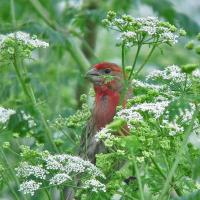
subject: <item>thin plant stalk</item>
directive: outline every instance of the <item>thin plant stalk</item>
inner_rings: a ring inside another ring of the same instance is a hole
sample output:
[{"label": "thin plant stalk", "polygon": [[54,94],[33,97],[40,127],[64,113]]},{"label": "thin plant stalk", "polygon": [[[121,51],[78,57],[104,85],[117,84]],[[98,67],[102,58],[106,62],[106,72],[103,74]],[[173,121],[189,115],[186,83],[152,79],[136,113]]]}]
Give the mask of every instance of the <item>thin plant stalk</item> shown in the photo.
[{"label": "thin plant stalk", "polygon": [[125,67],[125,45],[123,42],[121,51],[122,63],[122,67],[123,77],[126,84],[126,80]]},{"label": "thin plant stalk", "polygon": [[64,189],[60,189],[60,198],[61,200],[65,200]]},{"label": "thin plant stalk", "polygon": [[136,54],[134,60],[131,71],[129,75],[128,81],[129,80],[131,80],[133,73],[134,69],[136,65],[140,50],[141,50],[142,44],[140,43],[138,43]]},{"label": "thin plant stalk", "polygon": [[199,111],[198,112],[198,107],[196,107],[196,109],[192,117],[190,124],[186,130],[184,134],[185,136],[184,138],[181,146],[175,157],[174,163],[173,164],[170,170],[164,185],[163,189],[162,189],[158,199],[164,199],[167,192],[168,192],[170,185],[171,182],[175,172],[181,159],[181,157],[184,151],[188,141],[188,138],[192,130],[194,123],[195,120]]},{"label": "thin plant stalk", "polygon": [[14,199],[19,200],[20,200],[20,199],[14,190],[10,185],[8,180],[6,178],[2,172],[1,175],[2,179],[3,178],[5,184],[6,182],[6,184],[11,192],[14,198]]},{"label": "thin plant stalk", "polygon": [[140,198],[141,200],[145,200],[144,196],[144,192],[142,182],[140,176],[139,170],[137,165],[135,157],[133,157],[133,162],[136,175],[138,183],[139,188]]},{"label": "thin plant stalk", "polygon": [[7,167],[8,170],[9,168],[10,174],[15,181],[18,188],[19,186],[19,182],[16,176],[14,171],[10,166],[6,156],[2,148],[0,149],[1,153],[1,154],[3,158],[4,162]]},{"label": "thin plant stalk", "polygon": [[48,190],[45,188],[44,190],[48,199],[48,200],[52,200],[51,195],[50,195]]},{"label": "thin plant stalk", "polygon": [[154,51],[157,46],[157,43],[155,43],[150,51],[148,55],[140,67],[137,71],[135,75],[137,76],[142,69],[143,69],[147,62],[150,58]]},{"label": "thin plant stalk", "polygon": [[40,109],[37,105],[37,102],[32,88],[30,83],[28,87],[27,85],[24,81],[23,76],[22,78],[22,73],[20,71],[20,67],[18,65],[16,53],[14,55],[13,61],[13,65],[16,72],[16,74],[22,87],[25,94],[29,99],[31,103],[35,109],[38,113],[41,119],[41,121],[46,131],[46,135],[49,141],[55,152],[58,152],[58,150],[51,136],[51,132],[49,127],[45,119],[43,114]]},{"label": "thin plant stalk", "polygon": [[[156,162],[153,157],[150,157],[152,161],[153,165],[154,163],[155,168],[160,174],[163,178],[165,181],[166,179],[166,175],[165,175],[160,167]],[[171,184],[171,185],[174,189],[177,194],[177,195],[181,196],[182,194],[180,190],[177,186],[178,185]]]}]

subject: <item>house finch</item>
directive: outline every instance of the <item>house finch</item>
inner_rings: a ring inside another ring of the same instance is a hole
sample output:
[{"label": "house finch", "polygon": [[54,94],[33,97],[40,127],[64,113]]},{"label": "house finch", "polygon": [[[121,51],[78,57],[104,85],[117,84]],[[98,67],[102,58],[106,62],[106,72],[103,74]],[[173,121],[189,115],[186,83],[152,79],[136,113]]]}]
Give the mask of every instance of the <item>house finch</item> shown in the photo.
[{"label": "house finch", "polygon": [[[81,142],[79,151],[79,155],[83,158],[88,159],[93,163],[95,163],[95,154],[105,151],[105,147],[101,142],[97,142],[95,137],[96,133],[112,121],[114,116],[116,112],[116,108],[119,104],[121,95],[123,91],[123,80],[122,69],[117,65],[113,63],[106,62],[102,62],[95,65],[86,73],[86,78],[93,83],[95,94],[95,102],[91,117],[87,125],[85,130],[84,130],[81,138]],[[66,191],[65,196],[67,200],[71,200],[74,199],[74,189],[70,188]],[[105,76],[109,75],[108,80]],[[77,180],[77,185],[79,184]]]},{"label": "house finch", "polygon": [[123,91],[123,80],[122,69],[117,65],[113,63],[106,62],[102,62],[95,65],[86,73],[86,78],[93,83],[95,94],[95,103],[92,112],[91,118],[88,123],[86,129],[83,133],[81,140],[80,156],[84,158],[88,159],[93,163],[95,163],[95,155],[105,150],[104,146],[101,142],[97,142],[95,137],[96,133],[112,121],[114,116],[116,112],[116,108],[120,102],[120,96]]}]

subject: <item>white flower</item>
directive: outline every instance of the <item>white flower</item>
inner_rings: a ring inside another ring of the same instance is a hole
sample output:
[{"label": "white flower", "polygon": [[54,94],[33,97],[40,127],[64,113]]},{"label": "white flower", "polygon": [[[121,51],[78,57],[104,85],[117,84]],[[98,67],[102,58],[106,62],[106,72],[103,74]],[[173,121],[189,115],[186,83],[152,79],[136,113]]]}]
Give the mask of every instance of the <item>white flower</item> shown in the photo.
[{"label": "white flower", "polygon": [[[39,153],[41,156],[38,162],[41,161],[41,165],[36,165],[38,166],[31,165],[26,162],[22,162],[18,168],[16,168],[17,176],[23,178],[24,182],[20,186],[20,191],[22,191],[26,194],[30,194],[33,195],[35,191],[39,188],[41,184],[40,181],[43,180],[53,186],[64,184],[68,180],[76,182],[76,177],[82,178],[81,176],[88,179],[93,178],[96,180],[96,188],[95,186],[95,182],[88,182],[87,186],[94,185],[94,190],[98,189],[103,191],[105,186],[98,181],[97,178],[105,178],[105,175],[94,165],[90,161],[84,160],[81,158],[76,156],[72,156],[67,154],[60,154],[52,155],[47,151]],[[74,180],[71,180],[73,176]],[[33,178],[34,176],[34,180],[32,180]]]},{"label": "white flower", "polygon": [[183,132],[184,130],[184,128],[179,125],[174,121],[169,123],[168,122],[168,127],[171,129],[169,133],[169,135],[173,136],[177,134],[179,132]]},{"label": "white flower", "polygon": [[111,135],[112,135],[111,130],[112,129],[109,129],[105,127],[106,128],[102,128],[99,132],[97,132],[96,136],[95,134],[96,141],[99,141],[103,139],[110,139]]},{"label": "white flower", "polygon": [[144,103],[136,105],[134,105],[131,109],[134,111],[138,111],[147,112],[154,115],[155,118],[159,118],[164,112],[166,108],[169,104],[169,101],[160,101],[162,102],[148,103]]},{"label": "white flower", "polygon": [[102,141],[104,142],[105,146],[110,147],[112,147],[114,143],[114,141],[117,141],[118,139],[118,137],[111,133],[111,130],[106,127],[100,130],[100,131],[96,133],[95,137],[97,142],[101,140]]},{"label": "white flower", "polygon": [[32,175],[33,176],[37,177],[35,178],[44,179],[45,181],[46,175],[47,173],[48,175],[48,171],[42,168],[43,167],[39,165],[39,166],[30,165],[26,162],[22,162],[18,168],[16,168],[17,174],[17,176],[21,177],[26,178]]},{"label": "white flower", "polygon": [[43,160],[45,161],[45,167],[49,170],[55,170],[59,172],[59,173],[63,173],[63,172],[68,174],[75,173],[75,174],[80,173],[88,173],[93,176],[98,176],[104,178],[105,178],[104,174],[95,166],[90,162],[88,161],[86,161],[79,157],[65,154],[51,155],[50,154],[48,155],[43,156]]},{"label": "white flower", "polygon": [[122,15],[121,17],[115,18],[109,16],[109,14],[108,13],[108,17],[106,20],[106,26],[107,26],[112,29],[117,30],[120,34],[119,40],[120,39],[119,45],[124,44],[126,45],[124,46],[130,47],[137,44],[141,39],[141,35],[145,36],[143,40],[145,44],[149,44],[153,43],[157,41],[159,43],[157,44],[166,43],[170,43],[174,44],[178,42],[178,38],[180,37],[180,34],[174,26],[168,23],[163,22],[159,21],[157,17],[151,17],[151,16],[139,18],[135,18],[129,15]]},{"label": "white flower", "polygon": [[163,89],[163,86],[156,85],[143,82],[139,80],[133,79],[132,81],[132,85],[135,87],[139,87],[147,89],[150,89],[158,91]]},{"label": "white flower", "polygon": [[162,42],[170,42],[174,44],[176,44],[178,41],[179,36],[171,32],[170,31],[170,30],[166,28],[163,33],[160,34],[161,39],[162,37]]},{"label": "white flower", "polygon": [[35,180],[28,180],[30,181],[26,181],[21,184],[20,183],[20,187],[19,191],[21,191],[25,194],[30,194],[32,196],[34,195],[35,191],[39,189],[41,184],[42,184],[42,183],[34,181]]},{"label": "white flower", "polygon": [[5,123],[10,119],[11,115],[15,114],[17,112],[11,109],[6,109],[2,107],[0,107],[0,123],[4,123],[3,124]]},{"label": "white flower", "polygon": [[131,108],[125,109],[123,109],[116,113],[116,116],[121,118],[127,121],[127,124],[129,128],[132,128],[131,121],[143,121],[143,118],[140,113],[136,112],[133,108],[132,106]]},{"label": "white flower", "polygon": [[57,174],[50,179],[50,184],[53,185],[60,185],[67,181],[67,180],[71,180],[71,177],[65,173],[59,173],[61,174]]},{"label": "white flower", "polygon": [[93,179],[85,181],[84,186],[84,188],[89,189],[90,189],[94,192],[98,192],[101,191],[106,192],[106,188],[104,184],[103,184],[97,180],[96,179]]},{"label": "white flower", "polygon": [[29,33],[24,32],[20,31],[17,32],[11,33],[10,33],[6,35],[0,35],[0,47],[1,49],[4,45],[4,42],[9,39],[13,39],[19,41],[20,41],[25,45],[29,45],[34,48],[45,48],[49,47],[49,44],[48,43],[43,41],[36,38],[36,36],[32,36],[32,38]]},{"label": "white flower", "polygon": [[28,126],[30,129],[36,126],[36,124],[33,118],[30,114],[27,114],[23,111],[21,111],[22,117],[26,122],[27,120]]},{"label": "white flower", "polygon": [[194,70],[192,73],[193,77],[198,78],[200,78],[200,70],[198,69]]},{"label": "white flower", "polygon": [[180,83],[185,82],[186,76],[183,72],[182,74],[180,67],[175,65],[171,65],[173,66],[168,66],[168,67],[164,69],[166,70],[155,70],[150,73],[146,78],[147,81],[151,79],[154,80],[155,78],[155,80],[159,78],[162,78],[164,80],[170,80],[168,81],[172,80],[174,84],[175,83]]},{"label": "white flower", "polygon": [[45,167],[49,170],[59,170],[64,168],[62,164],[58,161],[55,159],[54,160],[54,156],[49,155],[46,157],[45,155],[43,158],[46,163],[46,166]]}]

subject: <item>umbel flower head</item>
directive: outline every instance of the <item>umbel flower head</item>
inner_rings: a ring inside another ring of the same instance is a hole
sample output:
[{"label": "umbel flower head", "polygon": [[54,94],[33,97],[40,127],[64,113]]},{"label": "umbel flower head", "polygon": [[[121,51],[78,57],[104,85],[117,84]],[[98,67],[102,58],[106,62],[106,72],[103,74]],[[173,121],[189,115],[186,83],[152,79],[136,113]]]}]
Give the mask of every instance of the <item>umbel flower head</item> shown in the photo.
[{"label": "umbel flower head", "polygon": [[177,43],[180,36],[183,36],[187,33],[182,29],[178,29],[173,25],[169,24],[171,23],[159,21],[157,17],[133,18],[135,17],[133,17],[125,14],[121,16],[117,16],[117,15],[114,11],[109,11],[106,18],[102,21],[105,26],[110,29],[116,30],[120,33],[119,42],[118,44],[121,45],[123,44],[128,47],[134,46],[138,44],[138,43],[149,44],[153,44],[155,43],[160,44],[165,43],[171,45]]},{"label": "umbel flower head", "polygon": [[17,32],[15,32],[4,35],[0,35],[0,57],[5,58],[12,58],[13,55],[17,53],[19,56],[24,58],[29,57],[32,51],[37,48],[47,48],[49,45],[50,44],[41,40],[37,39],[37,36],[30,36],[30,34],[25,32],[19,31]]},{"label": "umbel flower head", "polygon": [[40,152],[32,150],[27,147],[23,147],[22,151],[21,156],[24,160],[26,160],[28,154],[28,161],[23,161],[19,165],[16,169],[16,174],[22,181],[19,190],[26,194],[34,195],[37,190],[47,186],[55,187],[66,186],[70,183],[70,185],[76,184],[76,176],[80,177],[80,187],[83,189],[89,189],[94,192],[103,191],[105,192],[105,185],[97,179],[105,179],[104,174],[94,165],[90,162],[82,159],[82,158],[65,154],[59,154],[53,155],[46,151]]},{"label": "umbel flower head", "polygon": [[12,115],[16,113],[14,110],[10,109],[6,109],[2,107],[0,107],[0,123],[4,124],[10,119],[11,115]]}]

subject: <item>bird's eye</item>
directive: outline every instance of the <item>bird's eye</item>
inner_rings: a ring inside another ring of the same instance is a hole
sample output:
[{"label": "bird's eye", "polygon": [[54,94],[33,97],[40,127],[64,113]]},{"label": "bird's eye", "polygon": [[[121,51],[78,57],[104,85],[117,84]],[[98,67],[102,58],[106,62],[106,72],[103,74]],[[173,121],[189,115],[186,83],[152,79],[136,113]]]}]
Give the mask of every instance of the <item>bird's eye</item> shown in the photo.
[{"label": "bird's eye", "polygon": [[108,68],[104,70],[105,74],[109,74],[111,71],[112,70]]}]

